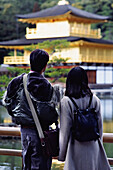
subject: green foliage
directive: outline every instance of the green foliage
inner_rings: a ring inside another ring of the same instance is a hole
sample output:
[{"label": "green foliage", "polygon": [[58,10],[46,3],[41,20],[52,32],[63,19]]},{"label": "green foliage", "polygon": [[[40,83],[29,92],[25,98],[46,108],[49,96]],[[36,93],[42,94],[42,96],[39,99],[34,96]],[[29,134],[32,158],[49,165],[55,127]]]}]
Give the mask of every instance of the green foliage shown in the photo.
[{"label": "green foliage", "polygon": [[47,69],[46,69],[45,73],[45,77],[54,78],[59,77],[59,73],[57,69],[53,68],[49,68]]},{"label": "green foliage", "polygon": [[38,48],[41,49],[46,49],[47,50],[49,54],[51,54],[57,51],[59,51],[64,48],[68,48],[70,44],[71,43],[66,40],[62,40],[58,39],[60,40],[56,40],[50,41],[48,40],[41,43],[38,43]]},{"label": "green foliage", "polygon": [[[27,73],[31,70],[29,69],[20,68],[14,67],[13,67],[6,68],[9,70],[10,74],[9,75],[11,76],[5,75],[0,76],[0,99],[1,99],[7,87],[7,86],[12,79],[17,76],[23,73]],[[48,78],[52,78],[51,82],[54,82],[58,80],[60,82],[61,82],[65,83],[67,75],[70,70],[71,69],[60,69],[54,68],[50,67],[52,68],[47,68],[45,72],[45,77]]]},{"label": "green foliage", "polygon": [[7,67],[8,71],[9,69],[10,75],[11,76],[5,75],[0,76],[0,99],[1,99],[10,81],[15,77],[23,73],[27,73],[31,70],[30,69],[26,69],[14,67],[11,68],[10,66],[8,69]]},{"label": "green foliage", "polygon": [[[56,40],[50,41],[48,40],[41,43],[35,44],[29,45],[31,46],[24,47],[24,49],[30,51],[30,52],[38,48],[41,49],[45,49],[49,54],[53,54],[54,52],[59,51],[64,48],[68,48],[70,46],[70,42],[69,42],[66,40]],[[59,57],[55,57],[57,56],[53,57],[53,59],[48,62],[51,63],[57,63],[57,64],[66,62],[68,59],[69,58],[64,58],[66,59]]]},{"label": "green foliage", "polygon": [[67,75],[70,70],[71,69],[61,69],[57,68],[59,69],[55,68],[47,68],[45,72],[45,77],[50,78],[52,78],[52,82],[54,82],[58,80],[58,81],[63,82],[65,83]]},{"label": "green foliage", "polygon": [[53,1],[49,0],[46,0],[45,2],[41,4],[41,9],[44,9],[49,8],[53,6],[57,5],[57,4],[59,0],[51,0]]},{"label": "green foliage", "polygon": [[[107,1],[109,0],[89,0],[89,1],[82,3],[83,7],[83,9],[89,12],[97,14],[104,16],[110,16],[112,20],[113,18],[113,8],[112,3],[113,5],[113,0]],[[113,40],[113,36],[111,36],[113,33],[113,22],[110,22],[106,23],[102,23],[94,24],[94,27],[95,29],[100,28],[102,33],[102,38],[104,39]]]},{"label": "green foliage", "polygon": [[72,6],[80,9],[83,9],[83,7],[81,3],[82,2],[75,2],[77,3],[73,3]]},{"label": "green foliage", "polygon": [[67,40],[55,40],[51,41],[47,40],[48,41],[45,41],[41,43],[36,44],[32,44],[26,47],[24,47],[25,50],[32,51],[36,49],[37,48],[42,49],[46,49],[48,52],[50,54],[56,51],[57,50],[62,50],[60,49],[69,47],[69,43],[70,44]]},{"label": "green foliage", "polygon": [[24,49],[31,52],[32,51],[36,49],[37,49],[38,45],[39,44],[32,44],[26,47],[24,47]]},{"label": "green foliage", "polygon": [[10,78],[6,75],[2,75],[1,77],[0,75],[0,88],[6,88],[9,82],[9,80],[10,82],[12,78]]},{"label": "green foliage", "polygon": [[0,92],[0,99],[2,99],[5,92],[5,90],[1,91]]},{"label": "green foliage", "polygon": [[[22,22],[17,22],[16,14],[25,14],[33,12],[35,12],[40,9],[40,7],[39,3],[43,4],[43,0],[37,2],[37,0],[31,0],[33,1],[26,0],[22,1],[18,0],[0,0],[0,41],[16,39],[17,38],[23,37],[25,34],[25,29],[28,24],[20,23]],[[37,3],[37,8],[36,6]]]},{"label": "green foliage", "polygon": [[72,69],[59,69],[59,72],[61,76],[67,77],[68,72]]},{"label": "green foliage", "polygon": [[15,67],[8,67],[7,69],[9,70],[12,76],[13,77],[17,76],[23,73],[27,73],[31,70],[29,69],[27,69]]},{"label": "green foliage", "polygon": [[12,79],[13,78],[9,78],[7,75],[3,75],[1,76],[0,77],[0,99],[2,99],[4,93],[7,87],[7,86]]},{"label": "green foliage", "polygon": [[54,63],[61,64],[59,63],[64,63],[70,58],[65,58],[53,56],[55,57],[51,58],[53,59],[49,61],[50,64]]},{"label": "green foliage", "polygon": [[[17,51],[17,56],[23,56],[23,53],[21,51]],[[14,51],[11,51],[7,54],[10,56],[14,56]]]},{"label": "green foliage", "polygon": [[64,77],[62,77],[58,79],[59,82],[66,83],[66,78]]}]

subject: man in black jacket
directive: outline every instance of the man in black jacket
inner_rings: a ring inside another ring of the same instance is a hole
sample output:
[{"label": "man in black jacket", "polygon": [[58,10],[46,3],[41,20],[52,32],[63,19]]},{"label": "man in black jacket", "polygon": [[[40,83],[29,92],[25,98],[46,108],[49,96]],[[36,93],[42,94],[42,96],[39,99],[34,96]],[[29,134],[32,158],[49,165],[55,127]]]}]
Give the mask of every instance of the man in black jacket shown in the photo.
[{"label": "man in black jacket", "polygon": [[[12,117],[12,120],[17,124],[21,125],[21,138],[23,154],[23,170],[50,170],[51,168],[52,158],[50,157],[48,158],[43,155],[40,141],[39,137],[29,106],[25,96],[23,84],[23,76],[24,74],[21,75],[13,79],[8,85],[6,95],[4,99],[8,112]],[[55,106],[56,106],[60,100],[60,93],[58,88],[54,89],[51,85],[44,77],[42,74],[45,71],[49,57],[48,53],[42,50],[37,49],[30,53],[30,62],[31,70],[28,75],[27,84],[27,89],[29,93],[35,107],[38,116],[38,110],[37,101],[47,102],[51,101],[54,107]],[[43,130],[48,130],[49,128],[50,123],[46,120],[46,116],[48,119],[48,115],[44,116],[43,114],[41,118],[39,115],[39,117],[41,124]],[[53,123],[57,120],[58,116],[59,115],[55,115],[55,119],[50,121]]]}]

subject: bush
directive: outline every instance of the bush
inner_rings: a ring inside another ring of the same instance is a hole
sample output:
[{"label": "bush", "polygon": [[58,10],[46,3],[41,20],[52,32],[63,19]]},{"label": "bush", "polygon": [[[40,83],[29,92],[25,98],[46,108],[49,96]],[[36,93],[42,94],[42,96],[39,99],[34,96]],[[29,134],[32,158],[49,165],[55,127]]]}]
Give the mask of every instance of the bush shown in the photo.
[{"label": "bush", "polygon": [[64,77],[62,77],[58,79],[59,82],[66,83],[66,78]]},{"label": "bush", "polygon": [[31,70],[29,69],[20,68],[14,67],[9,67],[8,69],[11,75],[11,77],[7,76],[9,75],[4,75],[0,76],[0,99],[1,99],[10,81],[15,77],[22,74],[23,73],[27,73]]}]

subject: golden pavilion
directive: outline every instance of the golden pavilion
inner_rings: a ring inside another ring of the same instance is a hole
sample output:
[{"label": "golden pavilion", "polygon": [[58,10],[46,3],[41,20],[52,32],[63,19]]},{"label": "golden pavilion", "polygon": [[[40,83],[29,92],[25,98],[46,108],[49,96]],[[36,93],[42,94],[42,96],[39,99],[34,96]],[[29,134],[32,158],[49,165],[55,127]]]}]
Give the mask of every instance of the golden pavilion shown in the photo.
[{"label": "golden pavilion", "polygon": [[[37,44],[48,40],[50,41],[60,39],[64,39],[70,42],[69,48],[65,48],[60,51],[54,53],[53,55],[58,56],[60,55],[63,58],[68,58],[65,64],[67,66],[79,65],[83,67],[87,71],[90,83],[105,84],[113,84],[113,41],[107,40],[102,39],[101,33],[101,29],[92,29],[92,24],[106,22],[110,20],[109,16],[103,16],[84,11],[71,6],[68,1],[64,0],[60,0],[56,6],[42,10],[38,12],[30,13],[22,15],[17,15],[18,21],[20,22],[27,23],[35,25],[35,28],[31,28],[27,27],[26,32],[25,38],[8,41],[0,42],[0,48],[5,48],[14,49],[14,56],[4,56],[4,64],[13,65],[29,65],[29,54],[31,53],[24,48],[32,44]],[[23,56],[17,56],[17,50],[24,50]]]}]

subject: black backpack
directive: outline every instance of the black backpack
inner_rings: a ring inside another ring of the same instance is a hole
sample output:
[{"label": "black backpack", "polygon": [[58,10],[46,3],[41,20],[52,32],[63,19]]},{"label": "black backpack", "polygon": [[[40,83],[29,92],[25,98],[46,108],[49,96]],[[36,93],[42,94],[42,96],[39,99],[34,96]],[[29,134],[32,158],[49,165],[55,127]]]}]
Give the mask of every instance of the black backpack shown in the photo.
[{"label": "black backpack", "polygon": [[90,108],[91,103],[92,99],[92,95],[90,98],[89,104],[87,108],[83,110],[79,109],[79,108],[74,100],[70,97],[71,101],[72,101],[76,108],[75,112],[74,110],[74,114],[73,131],[73,135],[74,139],[79,140],[77,141],[84,142],[89,141],[96,140],[100,137],[99,133],[98,122],[98,118],[95,108]]}]

